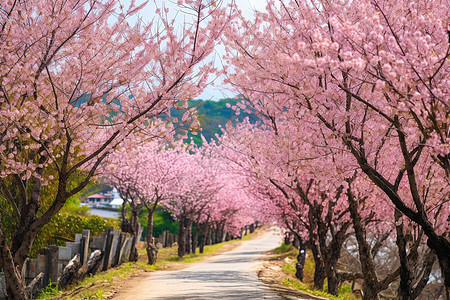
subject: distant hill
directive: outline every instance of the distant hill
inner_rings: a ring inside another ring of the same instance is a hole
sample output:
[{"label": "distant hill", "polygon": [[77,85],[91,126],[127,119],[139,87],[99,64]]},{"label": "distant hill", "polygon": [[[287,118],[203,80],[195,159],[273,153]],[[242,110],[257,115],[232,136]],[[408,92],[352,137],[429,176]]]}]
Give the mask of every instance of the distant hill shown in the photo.
[{"label": "distant hill", "polygon": [[[199,134],[202,134],[208,142],[210,140],[216,137],[216,133],[221,136],[222,132],[219,124],[223,129],[229,120],[234,124],[240,122],[246,118],[249,118],[250,123],[255,123],[261,119],[254,114],[250,114],[246,113],[241,110],[239,116],[231,107],[244,100],[240,95],[233,98],[227,98],[216,101],[192,100],[188,100],[189,108],[193,107],[197,107],[198,113],[198,118],[200,122],[202,130],[198,135],[192,135],[190,132],[188,136],[194,140],[196,144],[201,145],[202,142]],[[171,112],[172,116],[177,117],[186,111],[180,110],[172,109]],[[188,124],[184,124],[178,129],[182,128],[186,130],[189,126]],[[226,107],[228,102],[230,107]]]}]

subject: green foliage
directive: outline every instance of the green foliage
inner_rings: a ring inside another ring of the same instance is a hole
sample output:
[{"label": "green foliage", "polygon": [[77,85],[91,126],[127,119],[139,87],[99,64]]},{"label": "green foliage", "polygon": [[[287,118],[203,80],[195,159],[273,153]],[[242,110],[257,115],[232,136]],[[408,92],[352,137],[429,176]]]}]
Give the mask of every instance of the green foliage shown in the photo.
[{"label": "green foliage", "polygon": [[58,285],[53,283],[50,281],[48,285],[44,288],[39,291],[39,294],[36,299],[42,300],[47,299],[55,299],[60,298],[57,296],[60,296],[62,292],[58,289]]},{"label": "green foliage", "polygon": [[66,213],[75,215],[82,216],[86,217],[90,215],[88,211],[92,208],[88,206],[69,205],[65,205],[61,211]]},{"label": "green foliage", "polygon": [[119,220],[103,218],[94,215],[90,216],[82,216],[62,211],[53,217],[51,221],[38,232],[29,256],[35,256],[39,251],[41,249],[50,245],[65,245],[64,241],[56,239],[55,237],[59,237],[69,239],[74,239],[76,233],[81,233],[83,229],[89,229],[91,232],[91,236],[95,236],[103,233],[109,227],[113,227],[118,229],[120,228]]},{"label": "green foliage", "polygon": [[348,285],[341,285],[338,290],[339,290],[339,294],[352,293],[352,287]]},{"label": "green foliage", "polygon": [[[341,285],[339,288],[339,296],[334,296],[326,292],[327,288],[327,282],[325,279],[324,290],[313,290],[314,282],[314,273],[315,265],[311,250],[307,250],[307,254],[303,271],[304,271],[304,278],[302,283],[294,277],[296,270],[295,261],[291,263],[286,263],[282,268],[283,271],[290,276],[284,280],[283,284],[292,288],[303,291],[318,296],[327,297],[328,299],[349,300],[361,299],[353,293],[351,287],[347,285]],[[274,249],[275,254],[286,257],[296,258],[298,251],[291,245],[286,245],[283,243],[282,245]]]},{"label": "green foliage", "polygon": [[296,268],[294,264],[290,263],[285,263],[285,264],[282,268],[282,270],[286,272],[287,273],[291,274],[295,274],[296,270]]},{"label": "green foliage", "polygon": [[[241,111],[239,115],[231,108],[226,107],[227,102],[232,106],[241,101],[243,101],[243,97],[236,97],[234,98],[228,98],[217,101],[189,100],[189,108],[193,107],[197,107],[198,112],[197,115],[202,129],[199,133],[204,136],[207,141],[215,139],[216,134],[221,135],[222,132],[220,127],[224,128],[228,121],[235,124],[243,120],[248,117],[250,122],[254,123],[261,120],[255,114],[251,114]],[[196,145],[201,145],[202,141],[199,134],[195,135],[188,131],[189,124],[174,124],[177,133],[181,131],[188,132],[188,143],[191,138]],[[186,110],[176,110],[174,107],[171,111],[171,116],[180,118],[185,111]]]},{"label": "green foliage", "polygon": [[[324,291],[314,290],[309,289],[305,284],[297,280],[290,278],[286,278],[283,283],[286,286],[299,290],[304,291],[310,294],[318,296],[325,297],[329,299],[344,300],[352,300],[361,299],[351,293],[351,286],[350,289],[350,293],[345,293],[340,291],[341,294],[339,296],[335,296],[331,295]],[[348,290],[347,286],[344,290]]]},{"label": "green foliage", "polygon": [[291,243],[287,245],[283,242],[280,246],[274,249],[274,253],[279,254],[287,253],[295,250]]},{"label": "green foliage", "polygon": [[325,279],[324,290],[313,290],[314,282],[314,274],[315,266],[313,256],[311,250],[308,249],[303,271],[304,275],[303,282],[302,282],[295,278],[296,268],[296,258],[298,254],[298,250],[290,244],[291,245],[287,245],[283,242],[280,246],[274,249],[274,253],[282,258],[287,257],[295,260],[292,263],[286,262],[282,268],[285,273],[289,275],[283,282],[283,284],[292,288],[306,292],[315,295],[325,297],[329,299],[348,300],[352,300],[361,299],[353,293],[351,287],[347,285],[341,285],[339,288],[339,296],[335,296],[331,295],[326,292],[327,286],[327,282]]},{"label": "green foliage", "polygon": [[[174,234],[178,234],[178,222],[174,221],[170,213],[162,208],[163,207],[158,206],[154,214],[153,225],[153,237],[159,237],[165,229],[169,231],[169,232]],[[143,236],[146,236],[147,230],[148,211],[145,207],[140,212],[138,218],[139,218],[139,222],[144,228],[143,232]]]},{"label": "green foliage", "polygon": [[153,235],[156,236],[160,236],[164,230],[168,230],[169,232],[174,234],[178,234],[178,222],[174,221],[174,220],[169,212],[161,208],[157,208],[157,209],[154,215],[154,220],[153,224],[154,226],[153,231]]}]

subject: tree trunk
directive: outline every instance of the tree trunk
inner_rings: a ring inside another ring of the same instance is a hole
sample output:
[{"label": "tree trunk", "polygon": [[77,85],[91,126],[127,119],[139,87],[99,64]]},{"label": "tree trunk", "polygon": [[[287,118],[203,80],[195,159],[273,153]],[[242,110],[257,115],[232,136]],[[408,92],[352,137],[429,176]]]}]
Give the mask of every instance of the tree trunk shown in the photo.
[{"label": "tree trunk", "polygon": [[129,260],[131,262],[136,262],[138,259],[137,242],[138,242],[137,238],[138,240],[137,234],[133,234],[135,235],[132,235],[132,243],[130,251]]},{"label": "tree trunk", "polygon": [[220,227],[220,232],[219,239],[218,243],[220,243],[224,242],[226,233],[225,230],[225,221],[223,221]]},{"label": "tree trunk", "polygon": [[326,277],[325,272],[324,264],[319,252],[318,247],[312,243],[311,242],[311,247],[310,247],[313,253],[314,263],[315,261],[314,282],[314,288],[319,290],[323,290],[324,281]]},{"label": "tree trunk", "polygon": [[[295,276],[301,281],[303,281],[304,276],[304,272],[303,272],[306,256],[306,246],[301,237],[295,234],[294,237],[295,237],[294,244],[295,245],[299,252],[297,256],[296,271]],[[290,236],[288,240],[290,243]]]},{"label": "tree trunk", "polygon": [[203,228],[201,240],[199,250],[200,253],[202,253],[204,252],[204,248],[210,235],[210,226],[207,224],[205,224]]},{"label": "tree trunk", "polygon": [[216,244],[216,239],[215,241],[216,236],[216,232],[217,230],[215,226],[213,225],[211,225],[210,235],[208,241],[207,245],[212,245]]},{"label": "tree trunk", "polygon": [[[308,217],[311,223],[316,224],[317,231],[316,235],[318,240],[319,251],[328,282],[328,293],[334,295],[338,295],[338,290],[339,280],[337,272],[337,263],[341,253],[342,245],[345,240],[347,231],[351,224],[349,221],[335,220],[333,218],[335,202],[328,202],[328,212],[326,218],[322,218],[324,206],[314,201],[315,202],[307,202],[309,207],[309,212]],[[336,198],[339,198],[342,191],[342,186],[337,189]],[[322,192],[321,197],[324,201],[328,196]],[[302,191],[303,198],[307,200],[307,194]],[[313,236],[313,232],[310,236]]]},{"label": "tree trunk", "polygon": [[445,290],[444,294],[446,295],[446,299],[450,299],[450,254],[449,256],[450,250],[450,242],[445,237],[441,236],[437,236],[432,239],[429,238],[427,241],[427,244],[434,252],[437,255],[442,274],[444,280]]},{"label": "tree trunk", "polygon": [[326,237],[326,231],[322,241],[319,243],[321,247],[321,252],[323,256],[324,267],[326,272],[326,276],[328,281],[328,293],[334,295],[338,295],[338,290],[339,280],[337,272],[337,262],[341,251],[342,245],[346,231],[349,226],[349,222],[348,224],[343,224],[342,228],[332,236],[331,242],[328,246],[324,244]]},{"label": "tree trunk", "polygon": [[284,238],[284,244],[286,245],[290,245],[291,243],[291,234],[290,232],[286,232]]},{"label": "tree trunk", "polygon": [[215,242],[213,240],[214,234],[214,229],[212,225],[210,225],[208,229],[208,234],[207,236],[206,245],[211,245]]},{"label": "tree trunk", "polygon": [[190,254],[191,253],[191,249],[192,231],[192,221],[190,220],[187,221],[186,232],[186,239],[185,237],[186,245],[185,250],[186,254]]},{"label": "tree trunk", "polygon": [[396,231],[397,235],[396,242],[398,249],[399,256],[400,262],[400,282],[398,290],[398,298],[402,300],[410,300],[415,298],[411,298],[412,286],[413,278],[410,261],[407,256],[406,247],[406,241],[403,230],[403,222],[398,224],[402,216],[401,212],[396,209],[395,212],[395,217]]},{"label": "tree trunk", "polygon": [[121,216],[122,214],[121,230],[130,234],[132,238],[132,243],[129,257],[129,261],[134,262],[138,260],[137,242],[138,242],[140,237],[138,236],[139,232],[138,214],[140,210],[137,206],[133,200],[129,202],[131,209],[131,215],[129,219],[127,219],[127,210],[126,206],[128,201],[125,201],[122,207]]},{"label": "tree trunk", "polygon": [[214,243],[215,244],[220,243],[221,232],[220,227],[221,229],[220,223],[216,223],[216,228],[214,234],[215,232]]},{"label": "tree trunk", "polygon": [[186,233],[185,221],[185,217],[183,216],[181,216],[179,222],[179,226],[178,245],[178,257],[181,258],[185,255],[186,240],[185,231]]},{"label": "tree trunk", "polygon": [[130,233],[131,231],[130,227],[130,223],[127,217],[127,205],[128,201],[125,199],[123,204],[121,208],[121,231],[123,232]]},{"label": "tree trunk", "polygon": [[406,205],[402,198],[398,194],[394,186],[371,166],[365,156],[361,156],[361,152],[359,148],[354,147],[350,141],[346,139],[343,140],[345,145],[349,147],[353,155],[356,159],[363,172],[388,196],[391,201],[400,212],[421,227],[428,238],[426,243],[434,252],[437,255],[446,291],[447,299],[449,299],[450,287],[450,254],[450,240],[446,237],[437,233],[428,218],[427,213],[420,202],[420,198],[417,186],[413,160],[407,148],[405,135],[397,118],[394,122],[399,139],[399,144],[402,150],[403,157],[409,183],[410,192],[415,200],[415,204],[416,212]]},{"label": "tree trunk", "polygon": [[2,266],[5,277],[6,287],[6,291],[9,299],[28,299],[25,288],[26,289],[24,281],[22,278],[21,271],[15,264],[13,258],[9,249],[9,244],[8,246],[0,229],[0,251]]},{"label": "tree trunk", "polygon": [[334,295],[338,295],[338,286],[339,282],[338,277],[337,278],[335,271],[334,273],[332,269],[327,272],[328,276],[327,274],[328,286],[328,293]]},{"label": "tree trunk", "polygon": [[366,233],[364,225],[363,225],[361,216],[358,210],[358,204],[351,190],[351,181],[349,181],[349,187],[347,192],[349,207],[350,214],[358,245],[359,257],[361,265],[361,270],[364,278],[363,287],[364,299],[378,299],[378,281],[377,276],[375,272],[375,266],[372,258],[370,246],[366,239]]},{"label": "tree trunk", "polygon": [[138,212],[138,210],[133,207],[132,210],[130,218],[130,226],[131,234],[133,239],[130,252],[129,259],[130,262],[136,262],[138,259],[137,243],[138,243],[140,237],[138,236],[139,234]]},{"label": "tree trunk", "polygon": [[146,236],[147,243],[146,252],[147,250],[148,263],[149,265],[153,265],[156,263],[158,250],[154,242],[153,233],[153,217],[156,206],[156,203],[153,208],[154,209],[148,209],[147,233]]},{"label": "tree trunk", "polygon": [[199,235],[200,225],[197,223],[195,227],[195,230],[192,235],[192,239],[191,244],[192,248],[192,252],[195,256],[196,252],[196,250],[198,245],[198,241]]}]

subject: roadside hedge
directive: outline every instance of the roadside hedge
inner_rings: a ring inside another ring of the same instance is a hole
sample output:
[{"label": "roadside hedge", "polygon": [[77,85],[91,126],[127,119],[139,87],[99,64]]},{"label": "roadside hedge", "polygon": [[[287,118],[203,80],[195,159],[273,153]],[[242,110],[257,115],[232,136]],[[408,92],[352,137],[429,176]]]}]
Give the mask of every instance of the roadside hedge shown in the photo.
[{"label": "roadside hedge", "polygon": [[60,212],[45,226],[39,231],[34,241],[32,249],[30,253],[30,257],[35,257],[39,250],[50,245],[57,245],[64,246],[66,242],[62,239],[74,240],[76,233],[81,233],[83,229],[89,229],[91,237],[100,235],[100,234],[104,233],[106,228],[111,227],[118,229],[120,229],[120,221],[117,219],[112,219],[104,218],[94,215],[82,216],[65,212]]}]

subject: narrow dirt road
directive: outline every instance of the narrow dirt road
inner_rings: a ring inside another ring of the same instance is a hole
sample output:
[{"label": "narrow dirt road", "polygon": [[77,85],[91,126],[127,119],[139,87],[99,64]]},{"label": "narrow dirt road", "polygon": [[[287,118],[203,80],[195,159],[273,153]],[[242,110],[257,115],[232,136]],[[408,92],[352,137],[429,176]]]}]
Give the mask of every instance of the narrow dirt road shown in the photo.
[{"label": "narrow dirt road", "polygon": [[202,262],[185,269],[177,271],[160,271],[153,273],[145,279],[134,283],[130,281],[130,288],[116,296],[116,300],[127,299],[137,300],[150,299],[165,299],[169,300],[190,299],[198,300],[205,299],[283,299],[258,280],[256,273],[259,258],[263,256],[262,252],[274,248],[281,243],[281,235],[277,229],[272,229],[266,234],[257,240],[244,241],[240,247],[217,256],[212,257]]}]

